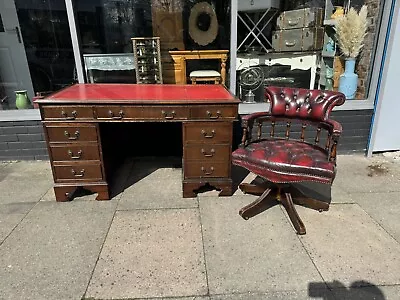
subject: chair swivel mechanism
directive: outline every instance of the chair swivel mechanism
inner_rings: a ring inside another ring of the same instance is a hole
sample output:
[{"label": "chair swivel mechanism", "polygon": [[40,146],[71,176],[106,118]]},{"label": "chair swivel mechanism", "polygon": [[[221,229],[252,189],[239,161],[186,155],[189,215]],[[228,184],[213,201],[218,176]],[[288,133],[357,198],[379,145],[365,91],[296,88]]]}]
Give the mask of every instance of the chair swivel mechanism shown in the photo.
[{"label": "chair swivel mechanism", "polygon": [[265,95],[271,106],[270,112],[259,112],[244,116],[242,122],[243,136],[239,148],[232,153],[233,164],[242,167],[264,179],[261,184],[242,183],[239,187],[244,193],[260,195],[254,202],[242,208],[239,213],[245,220],[258,214],[278,201],[285,209],[297,233],[301,235],[306,233],[306,229],[295,208],[294,203],[320,211],[325,211],[329,209],[329,202],[311,198],[304,195],[294,187],[294,183],[305,182],[316,182],[331,185],[336,175],[336,156],[338,141],[342,131],[342,125],[329,117],[333,107],[342,105],[345,101],[345,96],[338,92],[292,88],[266,87]]}]

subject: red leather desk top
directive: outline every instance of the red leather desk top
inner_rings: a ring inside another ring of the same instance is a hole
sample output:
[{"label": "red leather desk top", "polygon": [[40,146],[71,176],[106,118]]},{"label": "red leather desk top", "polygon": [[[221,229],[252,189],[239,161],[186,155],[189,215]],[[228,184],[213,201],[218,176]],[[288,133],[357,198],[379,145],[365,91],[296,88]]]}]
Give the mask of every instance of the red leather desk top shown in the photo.
[{"label": "red leather desk top", "polygon": [[35,101],[38,103],[77,103],[82,104],[99,103],[130,103],[137,104],[141,103],[152,104],[163,104],[170,103],[177,104],[181,103],[202,104],[207,103],[211,104],[232,103],[239,103],[239,100],[234,97],[226,88],[221,85],[179,85],[159,84],[155,85],[135,84],[76,84],[59,91],[48,97]]}]

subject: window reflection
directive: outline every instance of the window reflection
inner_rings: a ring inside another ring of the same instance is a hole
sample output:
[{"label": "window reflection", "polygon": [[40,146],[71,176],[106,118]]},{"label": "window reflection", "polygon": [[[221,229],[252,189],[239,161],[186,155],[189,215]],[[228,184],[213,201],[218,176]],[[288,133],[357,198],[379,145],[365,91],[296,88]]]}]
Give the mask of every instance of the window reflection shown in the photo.
[{"label": "window reflection", "polygon": [[22,35],[24,43],[33,86],[35,93],[44,93],[60,89],[75,82],[75,65],[65,3],[65,0],[15,0],[16,7]]},{"label": "window reflection", "polygon": [[[221,0],[205,1],[215,13],[217,20],[212,20],[213,28],[215,35],[210,37],[206,36],[209,32],[206,19],[196,18],[196,22],[190,23],[190,16],[196,4],[204,1],[184,0],[76,0],[75,5],[84,61],[92,59],[98,55],[100,63],[108,64],[111,60],[107,54],[120,55],[126,53],[133,53],[131,37],[150,37],[155,36],[160,37],[161,47],[164,57],[168,50],[221,49],[229,49],[230,23],[230,0]],[[112,71],[110,66],[104,66],[88,71],[88,80],[95,82],[134,82],[135,78],[134,70]],[[190,26],[198,26],[198,32],[201,36],[196,42],[190,34]],[[198,43],[199,40],[211,41],[206,43]],[[92,61],[91,67],[96,63]]]}]

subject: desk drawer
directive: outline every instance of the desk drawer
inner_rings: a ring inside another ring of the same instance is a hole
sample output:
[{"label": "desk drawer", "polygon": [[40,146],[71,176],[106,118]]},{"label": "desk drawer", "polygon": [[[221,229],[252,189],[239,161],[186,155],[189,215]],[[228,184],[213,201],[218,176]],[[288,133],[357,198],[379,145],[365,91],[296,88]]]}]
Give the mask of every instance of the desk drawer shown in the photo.
[{"label": "desk drawer", "polygon": [[190,111],[189,107],[183,106],[143,106],[142,109],[142,118],[148,120],[188,120],[190,116]]},{"label": "desk drawer", "polygon": [[74,106],[42,106],[42,120],[67,120],[69,121],[76,120],[93,119],[93,112],[92,107]]},{"label": "desk drawer", "polygon": [[103,179],[101,167],[100,162],[96,163],[75,164],[65,165],[57,165],[53,166],[54,169],[55,179],[57,182],[62,181],[66,181],[71,180],[75,181],[79,180],[92,181],[99,181]]},{"label": "desk drawer", "polygon": [[202,106],[200,107],[195,107],[191,108],[191,117],[194,119],[214,120],[227,119],[236,119],[238,111],[237,110],[237,106],[210,106],[206,107]]},{"label": "desk drawer", "polygon": [[95,109],[96,118],[100,120],[114,120],[135,119],[140,119],[141,117],[141,108],[139,107],[124,107],[117,105],[111,105],[109,106],[96,106]]},{"label": "desk drawer", "polygon": [[71,123],[76,126],[58,126],[46,125],[47,135],[48,133],[48,138],[50,143],[55,142],[70,142],[93,141],[97,141],[97,129],[95,125],[88,124],[82,123]]},{"label": "desk drawer", "polygon": [[52,159],[55,161],[72,161],[93,160],[100,160],[100,156],[98,147],[97,143],[87,144],[71,144],[51,145],[50,148]]},{"label": "desk drawer", "polygon": [[197,145],[191,144],[184,147],[184,160],[187,161],[192,160],[215,161],[228,161],[231,154],[231,149],[230,145],[226,144],[205,144]]},{"label": "desk drawer", "polygon": [[184,124],[184,143],[186,144],[207,143],[231,143],[232,137],[232,123],[228,122],[193,122]]},{"label": "desk drawer", "polygon": [[229,177],[230,165],[228,162],[217,162],[195,161],[190,162],[185,162],[184,167],[184,175],[185,179],[196,178],[203,178],[224,177]]}]

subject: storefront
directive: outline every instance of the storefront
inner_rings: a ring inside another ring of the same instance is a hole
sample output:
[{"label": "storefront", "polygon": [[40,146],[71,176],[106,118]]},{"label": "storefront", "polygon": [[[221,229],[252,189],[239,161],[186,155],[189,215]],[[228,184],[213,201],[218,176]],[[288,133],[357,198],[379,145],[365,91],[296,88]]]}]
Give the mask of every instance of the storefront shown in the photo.
[{"label": "storefront", "polygon": [[[0,4],[0,159],[37,159],[46,158],[47,153],[40,124],[40,117],[37,109],[17,109],[15,91],[26,90],[29,97],[45,95],[77,82],[101,82],[136,83],[131,37],[160,36],[163,75],[164,83],[178,83],[176,68],[169,51],[180,50],[229,50],[229,58],[226,64],[226,86],[244,102],[240,105],[240,114],[269,109],[261,93],[265,85],[294,86],[304,88],[337,89],[339,75],[344,72],[344,63],[337,44],[332,44],[332,31],[335,26],[334,15],[353,7],[358,11],[364,3],[368,8],[368,27],[363,49],[356,61],[356,72],[359,78],[355,96],[332,114],[344,126],[344,132],[340,150],[344,153],[353,151],[366,152],[375,102],[390,13],[394,0],[381,1],[377,0],[337,1],[326,0],[310,1],[281,1],[225,0],[221,1],[179,0],[12,0],[3,0]],[[191,60],[187,64],[185,79],[191,70],[220,68],[219,61],[206,59],[201,61]],[[313,18],[306,22],[306,17],[289,13],[295,10],[313,14]],[[289,29],[282,23],[285,15],[289,17]],[[249,74],[253,81],[248,83]]]}]

